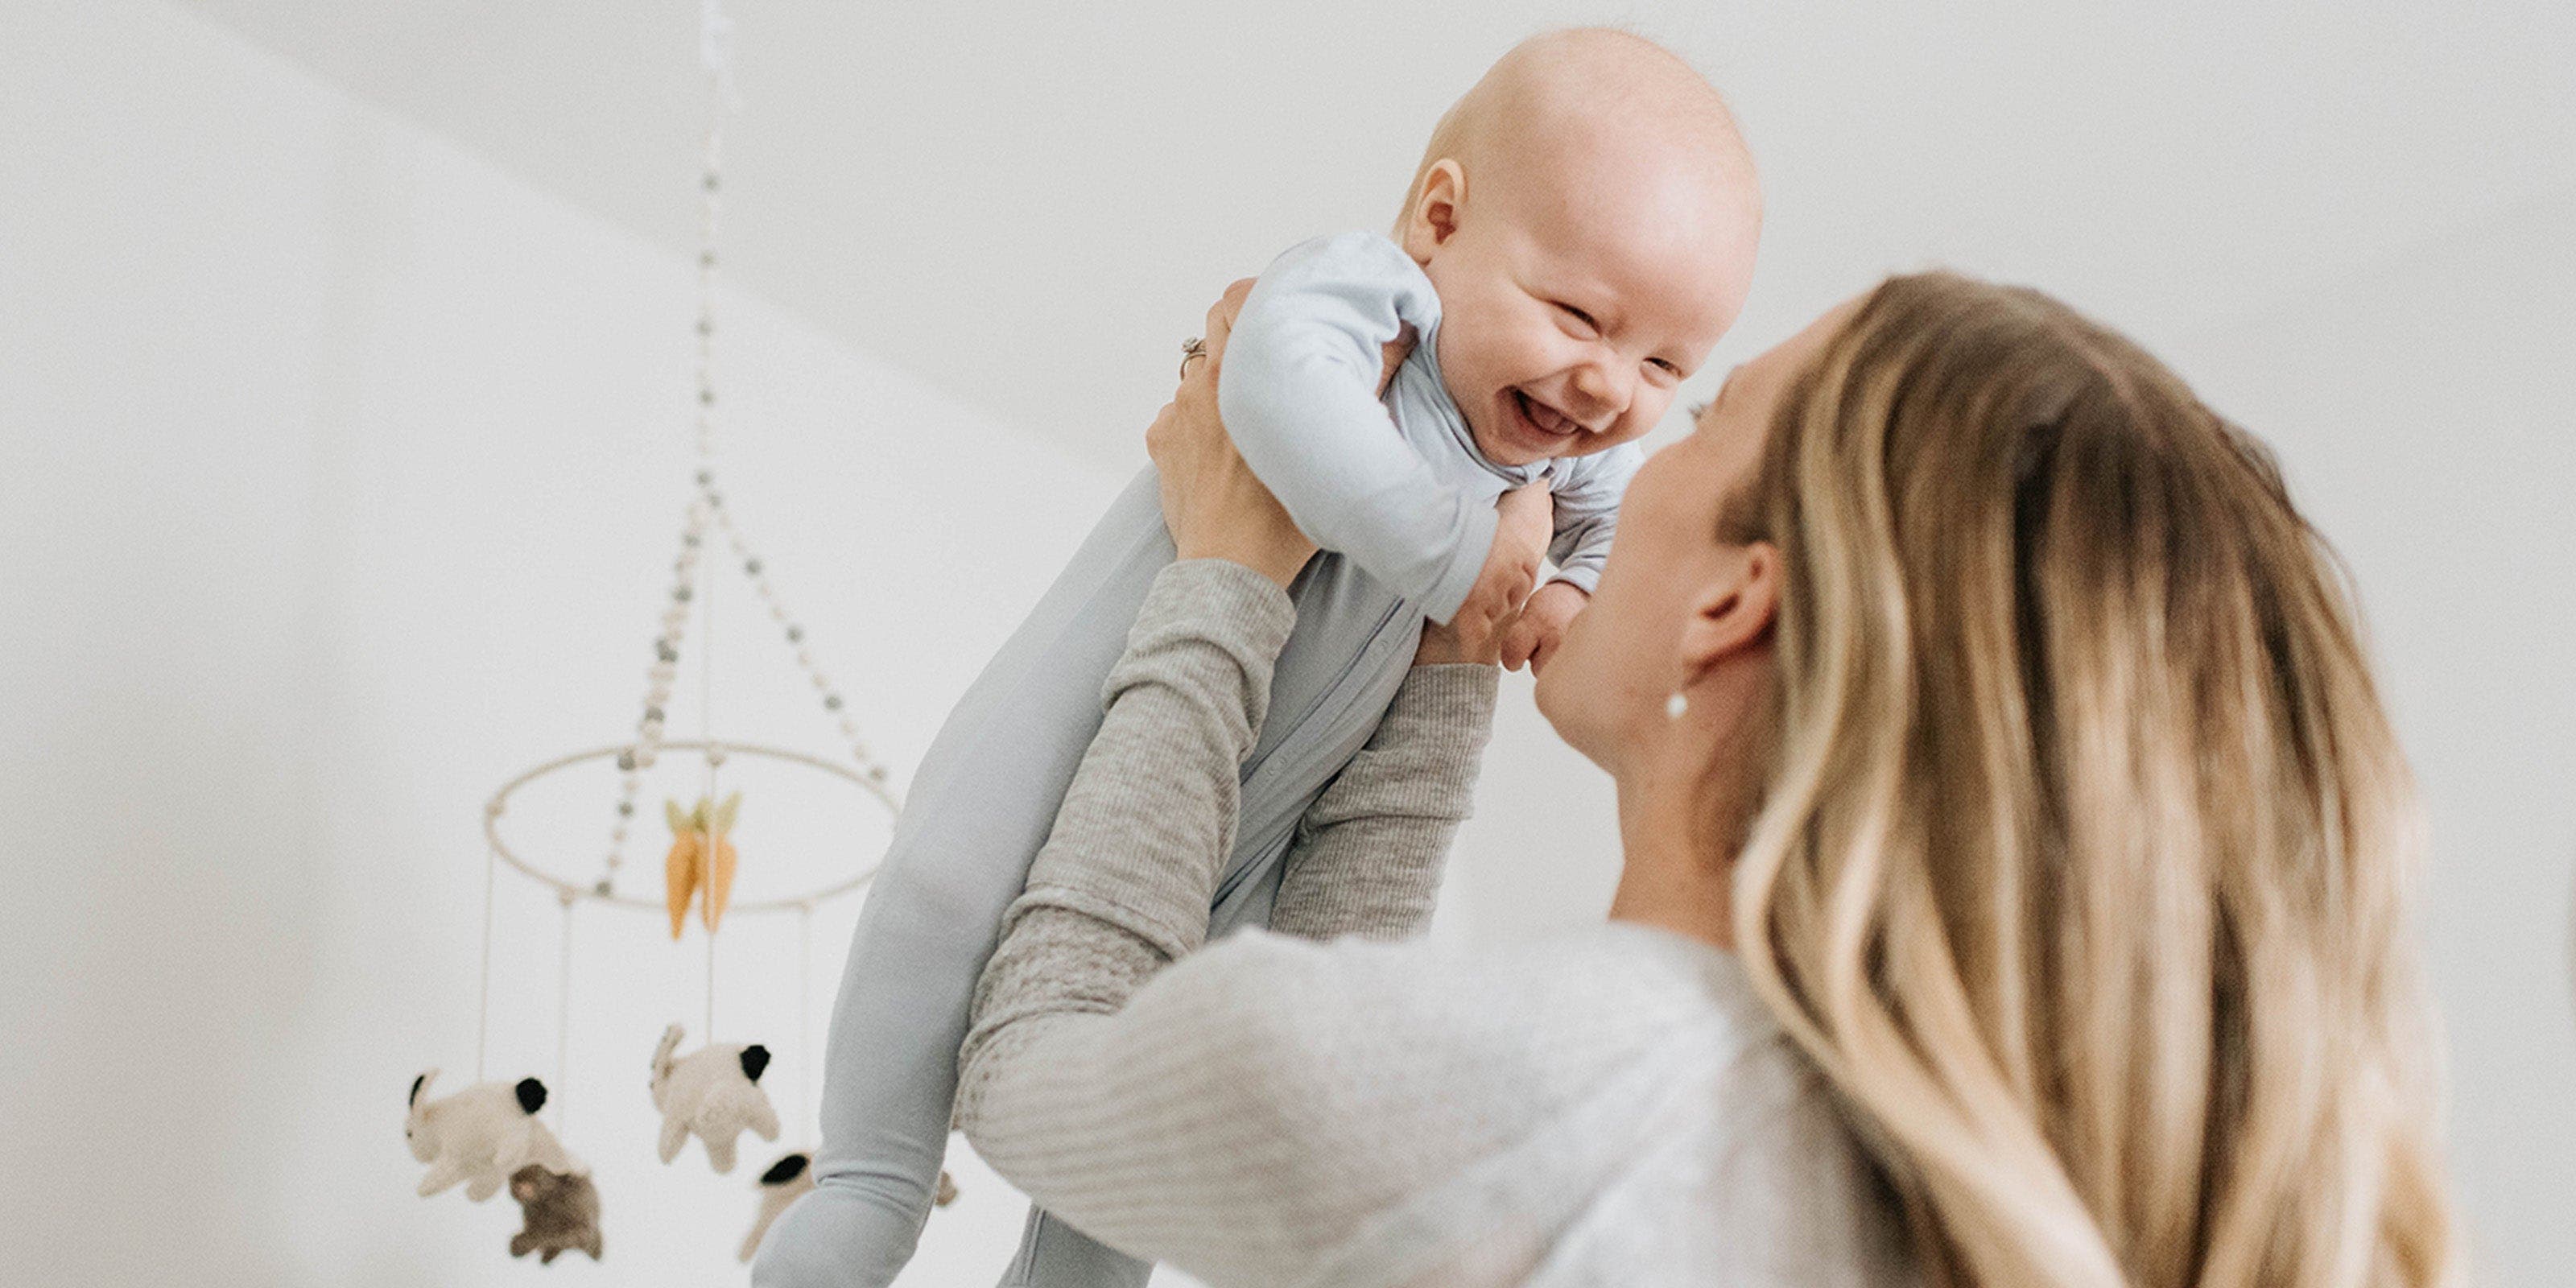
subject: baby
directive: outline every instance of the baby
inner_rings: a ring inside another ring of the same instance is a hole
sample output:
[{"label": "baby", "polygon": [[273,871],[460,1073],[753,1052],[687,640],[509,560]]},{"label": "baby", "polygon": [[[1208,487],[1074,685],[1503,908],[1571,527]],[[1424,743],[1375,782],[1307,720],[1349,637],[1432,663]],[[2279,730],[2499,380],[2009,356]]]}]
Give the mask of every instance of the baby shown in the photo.
[{"label": "baby", "polygon": [[[1267,268],[1246,299],[1225,351],[1217,402],[1242,456],[1322,551],[1292,586],[1297,624],[1276,666],[1267,719],[1243,768],[1237,837],[1211,912],[1211,930],[1268,924],[1303,813],[1367,741],[1409,669],[1426,619],[1502,634],[1507,661],[1543,661],[1593,587],[1643,435],[1732,322],[1749,285],[1760,203],[1750,160],[1719,95],[1680,60],[1636,36],[1589,29],[1538,37],[1512,50],[1439,122],[1391,239],[1355,233],[1301,244]],[[1101,689],[1155,574],[1175,557],[1150,469],[1125,491],[1036,609],[963,698],[927,754],[856,932],[832,1023],[815,1189],[780,1218],[754,1265],[756,1285],[886,1285],[911,1253],[940,1169],[972,987],[1101,716]],[[1035,1211],[1007,1283],[1143,1285],[1149,1270]],[[1409,335],[1416,341],[1381,392],[1384,346]],[[1547,585],[1529,590],[1543,548],[1559,568]]]}]

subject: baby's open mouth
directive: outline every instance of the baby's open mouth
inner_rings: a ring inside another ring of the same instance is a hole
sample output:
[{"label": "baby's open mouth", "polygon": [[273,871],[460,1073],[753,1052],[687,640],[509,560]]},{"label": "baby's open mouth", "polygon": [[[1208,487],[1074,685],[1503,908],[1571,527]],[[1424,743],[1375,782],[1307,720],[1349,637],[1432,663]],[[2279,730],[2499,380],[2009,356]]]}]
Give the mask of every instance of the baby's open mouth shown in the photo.
[{"label": "baby's open mouth", "polygon": [[1526,392],[1516,389],[1512,391],[1514,404],[1523,417],[1543,435],[1552,438],[1572,437],[1583,429],[1580,423],[1560,413],[1551,407],[1530,397]]}]

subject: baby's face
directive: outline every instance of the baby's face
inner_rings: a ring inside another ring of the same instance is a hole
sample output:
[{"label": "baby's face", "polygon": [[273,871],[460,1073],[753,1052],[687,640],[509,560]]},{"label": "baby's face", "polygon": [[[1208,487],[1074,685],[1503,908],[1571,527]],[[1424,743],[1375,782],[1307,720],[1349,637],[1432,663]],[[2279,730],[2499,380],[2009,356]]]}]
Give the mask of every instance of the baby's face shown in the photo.
[{"label": "baby's face", "polygon": [[1471,177],[1446,238],[1407,238],[1442,300],[1439,362],[1449,393],[1461,407],[1479,449],[1497,464],[1516,465],[1597,452],[1647,433],[1665,413],[1679,384],[1696,370],[1737,315],[1749,286],[1760,219],[1753,193],[1630,146],[1613,144],[1526,183]]}]

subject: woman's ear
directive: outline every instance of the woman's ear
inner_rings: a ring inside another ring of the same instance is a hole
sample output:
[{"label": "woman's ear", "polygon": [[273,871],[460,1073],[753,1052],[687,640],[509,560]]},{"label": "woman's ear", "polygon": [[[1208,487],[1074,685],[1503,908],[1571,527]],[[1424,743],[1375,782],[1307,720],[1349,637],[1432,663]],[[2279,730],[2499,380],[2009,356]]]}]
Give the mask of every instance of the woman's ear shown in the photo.
[{"label": "woman's ear", "polygon": [[1681,670],[1686,684],[1693,683],[1721,664],[1769,641],[1779,602],[1781,563],[1777,547],[1767,542],[1754,542],[1729,555],[1725,574],[1706,587],[1693,604],[1681,637]]},{"label": "woman's ear", "polygon": [[1465,178],[1462,166],[1455,159],[1444,158],[1434,163],[1424,176],[1411,208],[1406,212],[1402,240],[1405,253],[1418,263],[1427,263],[1441,246],[1445,245],[1458,230],[1465,193]]}]

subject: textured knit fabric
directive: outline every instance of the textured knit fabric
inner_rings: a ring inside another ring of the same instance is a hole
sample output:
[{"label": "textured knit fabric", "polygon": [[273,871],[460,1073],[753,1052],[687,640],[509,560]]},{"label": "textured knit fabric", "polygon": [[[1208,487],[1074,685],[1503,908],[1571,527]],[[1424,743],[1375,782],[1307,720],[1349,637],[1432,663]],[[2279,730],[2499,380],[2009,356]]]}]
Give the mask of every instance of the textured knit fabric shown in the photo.
[{"label": "textured knit fabric", "polygon": [[[1240,770],[1239,824],[1200,926],[1218,930],[1270,924],[1305,813],[1375,731],[1409,669],[1424,617],[1447,619],[1491,546],[1495,500],[1508,488],[1544,478],[1556,496],[1559,576],[1588,590],[1615,526],[1616,502],[1637,459],[1632,449],[1524,467],[1497,467],[1480,456],[1438,374],[1438,306],[1419,270],[1384,238],[1346,237],[1307,243],[1265,272],[1228,347],[1218,389],[1234,436],[1254,468],[1325,548],[1294,584],[1295,629],[1269,676],[1270,713]],[[1150,469],[1120,495],[1049,591],[957,705],[921,763],[850,944],[827,1043],[814,1189],[779,1218],[754,1262],[755,1288],[884,1288],[908,1259],[931,1206],[953,1106],[955,1062],[975,981],[1101,719],[1101,689],[1156,574],[1176,558]],[[1064,1288],[1118,1288],[1143,1283],[1144,1266],[1122,1263],[1040,1216],[1004,1283]],[[1421,337],[1380,402],[1381,346],[1409,320]]]},{"label": "textured knit fabric", "polygon": [[[1263,720],[1267,659],[1286,633],[1286,597],[1246,569],[1206,561],[1174,566],[1155,586],[1111,682],[1112,704],[976,992],[973,1030],[962,1051],[958,1120],[982,1156],[1038,1202],[1116,1249],[1178,1266],[1218,1287],[1693,1284],[1883,1288],[1910,1283],[1892,1213],[1817,1074],[1790,1047],[1727,954],[1694,940],[1620,923],[1504,951],[1465,951],[1346,938],[1323,944],[1249,929],[1207,949],[1197,917],[1226,854],[1236,766]],[[1418,668],[1370,748],[1338,780],[1334,885],[1403,926],[1466,804],[1493,683],[1489,668]]]}]

